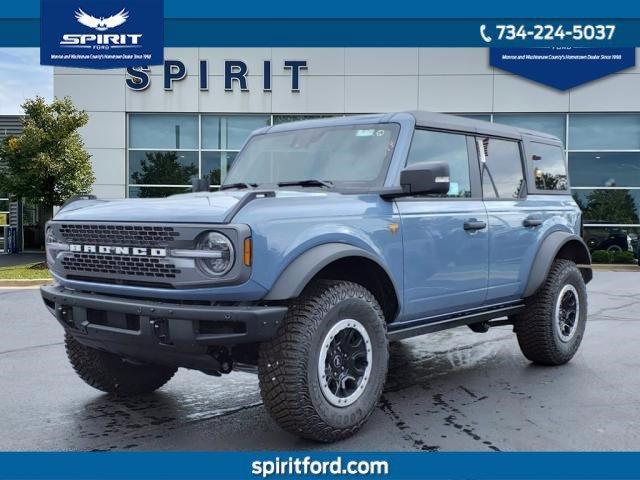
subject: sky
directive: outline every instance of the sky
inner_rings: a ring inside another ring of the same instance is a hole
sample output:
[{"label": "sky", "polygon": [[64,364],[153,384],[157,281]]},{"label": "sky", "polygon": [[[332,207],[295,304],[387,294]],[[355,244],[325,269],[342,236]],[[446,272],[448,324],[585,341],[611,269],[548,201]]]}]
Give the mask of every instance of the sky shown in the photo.
[{"label": "sky", "polygon": [[53,97],[53,67],[40,66],[39,48],[0,48],[0,114],[22,114],[21,105],[25,99],[39,95],[50,101]]}]

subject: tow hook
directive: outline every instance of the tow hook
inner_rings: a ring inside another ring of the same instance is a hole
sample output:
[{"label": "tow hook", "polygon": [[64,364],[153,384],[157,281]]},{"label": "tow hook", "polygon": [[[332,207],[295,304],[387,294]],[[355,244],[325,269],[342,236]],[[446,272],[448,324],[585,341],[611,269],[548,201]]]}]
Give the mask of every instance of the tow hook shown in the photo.
[{"label": "tow hook", "polygon": [[227,348],[221,347],[214,350],[210,351],[210,355],[219,363],[219,369],[220,373],[227,374],[231,372],[233,368],[233,360]]}]

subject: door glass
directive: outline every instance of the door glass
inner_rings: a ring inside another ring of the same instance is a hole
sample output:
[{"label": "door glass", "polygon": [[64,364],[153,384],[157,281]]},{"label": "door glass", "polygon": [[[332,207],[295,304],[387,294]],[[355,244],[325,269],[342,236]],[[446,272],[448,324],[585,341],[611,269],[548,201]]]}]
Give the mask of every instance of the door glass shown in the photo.
[{"label": "door glass", "polygon": [[535,142],[530,142],[531,150],[531,157],[527,159],[532,163],[535,186],[539,190],[568,190],[567,173],[562,147]]},{"label": "door glass", "polygon": [[524,191],[525,184],[522,166],[520,149],[518,142],[484,137],[477,139],[478,152],[481,162],[483,193],[483,199],[511,199],[520,198]]},{"label": "door glass", "polygon": [[471,197],[471,193],[469,173],[469,161],[466,135],[448,133],[424,130],[415,130],[407,162],[407,166],[417,163],[440,162],[448,162],[450,171],[450,188],[448,194],[429,194],[424,196],[435,197]]}]

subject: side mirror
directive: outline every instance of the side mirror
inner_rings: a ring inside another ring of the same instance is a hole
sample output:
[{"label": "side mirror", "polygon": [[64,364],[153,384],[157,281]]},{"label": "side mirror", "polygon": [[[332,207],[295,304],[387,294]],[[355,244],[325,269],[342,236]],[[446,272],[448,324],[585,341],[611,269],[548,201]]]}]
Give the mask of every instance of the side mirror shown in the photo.
[{"label": "side mirror", "polygon": [[425,162],[411,165],[402,170],[400,176],[400,182],[402,190],[405,195],[436,194],[446,194],[450,188],[450,172],[448,162]]}]

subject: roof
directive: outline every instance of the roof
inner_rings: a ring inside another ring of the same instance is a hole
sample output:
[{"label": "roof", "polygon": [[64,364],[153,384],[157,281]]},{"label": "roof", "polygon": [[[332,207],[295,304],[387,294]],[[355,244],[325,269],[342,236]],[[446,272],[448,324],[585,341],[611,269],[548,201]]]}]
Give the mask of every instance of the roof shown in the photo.
[{"label": "roof", "polygon": [[404,119],[412,118],[419,127],[458,131],[517,139],[519,140],[526,136],[551,141],[555,143],[562,143],[557,137],[541,132],[504,125],[465,117],[424,111],[408,111],[393,113],[360,115],[324,118],[279,124],[271,127],[265,127],[255,133],[277,132],[298,129],[345,125],[364,123],[381,123]]}]

